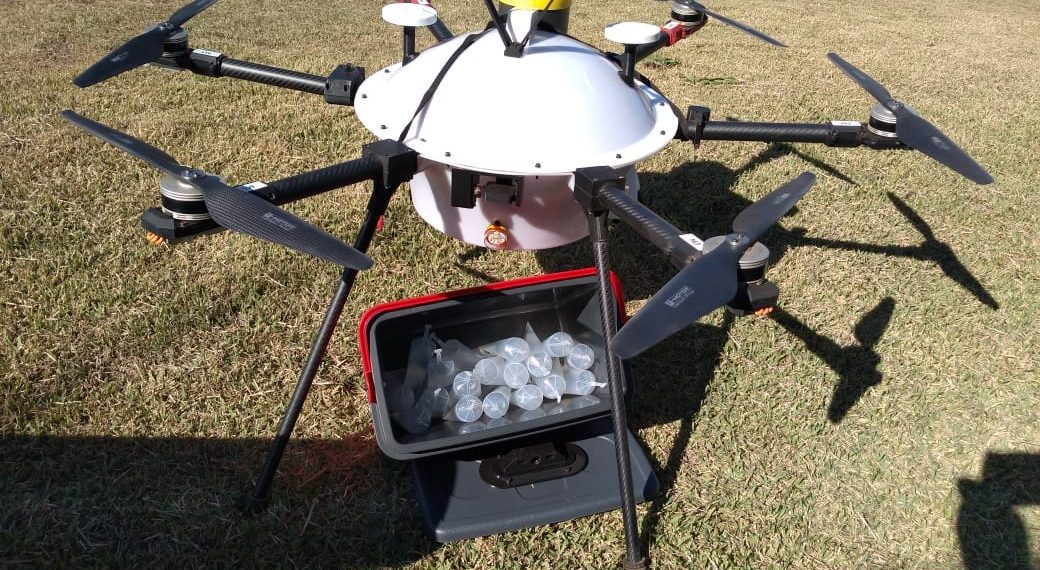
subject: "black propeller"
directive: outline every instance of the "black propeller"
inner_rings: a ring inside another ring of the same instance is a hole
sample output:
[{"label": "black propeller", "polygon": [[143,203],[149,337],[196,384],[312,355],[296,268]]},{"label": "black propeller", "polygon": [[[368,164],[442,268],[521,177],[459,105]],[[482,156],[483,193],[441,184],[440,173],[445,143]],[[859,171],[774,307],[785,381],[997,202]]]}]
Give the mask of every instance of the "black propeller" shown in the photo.
[{"label": "black propeller", "polygon": [[733,222],[734,233],[727,236],[722,243],[685,267],[650,299],[618,332],[610,345],[614,353],[624,359],[632,358],[693,323],[701,317],[732,300],[738,289],[738,264],[743,254],[759,237],[782,217],[805,195],[815,182],[816,176],[807,172],[780,187],[742,211]]},{"label": "black propeller", "polygon": [[700,3],[693,0],[677,0],[677,2],[685,5],[700,13],[705,14],[726,24],[758,38],[772,45],[779,47],[787,47],[785,44],[747,25],[731,19],[709,9]]},{"label": "black propeller", "polygon": [[162,56],[165,41],[190,19],[216,2],[218,0],[195,0],[179,9],[166,21],[156,25],[128,41],[96,63],[74,79],[73,83],[80,87],[87,87],[158,59]]},{"label": "black propeller", "polygon": [[61,113],[64,118],[80,128],[160,170],[198,189],[202,196],[211,217],[215,222],[228,229],[257,237],[350,268],[361,270],[370,268],[373,263],[370,258],[333,236],[254,194],[227,186],[219,177],[182,165],[166,153],[139,140],[67,110]]},{"label": "black propeller", "polygon": [[910,147],[923,153],[974,182],[984,185],[993,182],[992,176],[936,127],[922,117],[909,106],[893,98],[887,89],[863,72],[834,53],[828,53],[828,58],[845,73],[896,116],[896,134],[901,142]]}]

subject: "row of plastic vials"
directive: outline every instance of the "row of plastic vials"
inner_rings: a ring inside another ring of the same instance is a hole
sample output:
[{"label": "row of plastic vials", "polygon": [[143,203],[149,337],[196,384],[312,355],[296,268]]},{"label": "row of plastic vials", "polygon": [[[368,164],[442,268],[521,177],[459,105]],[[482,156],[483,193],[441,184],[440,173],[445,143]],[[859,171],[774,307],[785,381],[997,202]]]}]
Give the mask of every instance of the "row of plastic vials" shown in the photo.
[{"label": "row of plastic vials", "polygon": [[546,398],[559,403],[564,395],[586,396],[605,384],[597,382],[591,369],[595,361],[595,351],[588,345],[578,343],[566,332],[556,332],[542,341],[528,323],[525,328],[525,336],[502,339],[482,346],[476,352],[457,340],[442,341],[429,331],[412,342],[404,385],[389,396],[388,405],[392,414],[399,424],[411,433],[418,434],[428,431],[432,418],[442,418],[448,421],[473,422],[484,416],[494,420],[503,417],[512,405],[528,411],[538,409]]}]

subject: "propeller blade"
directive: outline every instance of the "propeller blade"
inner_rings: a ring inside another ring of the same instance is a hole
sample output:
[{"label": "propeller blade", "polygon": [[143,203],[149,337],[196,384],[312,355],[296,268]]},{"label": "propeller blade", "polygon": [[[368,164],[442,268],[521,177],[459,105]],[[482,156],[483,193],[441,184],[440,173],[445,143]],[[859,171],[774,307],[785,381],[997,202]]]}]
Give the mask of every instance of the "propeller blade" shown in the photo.
[{"label": "propeller blade", "polygon": [[252,193],[234,189],[215,176],[183,166],[166,153],[140,140],[67,110],[61,113],[65,119],[93,135],[162,171],[199,189],[212,219],[227,229],[250,235],[350,268],[361,270],[370,268],[373,262],[369,257],[330,234]]},{"label": "propeller blade", "polygon": [[198,14],[218,1],[219,0],[195,0],[178,9],[167,21],[172,27],[179,27]]},{"label": "propeller blade", "polygon": [[901,142],[907,146],[919,151],[972,181],[981,185],[992,183],[994,179],[986,170],[936,127],[903,103],[892,98],[888,90],[863,72],[834,53],[829,53],[828,58],[859,85],[869,93],[896,116],[896,134]]},{"label": "propeller blade", "polygon": [[760,39],[772,45],[779,47],[787,47],[786,45],[772,37],[747,25],[729,18],[711,10],[698,2],[691,0],[682,0],[683,3],[698,11],[703,13],[728,25]]},{"label": "propeller blade", "polygon": [[891,105],[896,102],[887,89],[868,75],[839,56],[835,53],[831,52],[827,54],[828,59],[843,71],[844,73],[886,107],[895,112]]},{"label": "propeller blade", "polygon": [[80,115],[70,110],[65,110],[61,114],[65,119],[91,134],[160,170],[174,177],[181,178],[188,169],[168,154],[142,141]]},{"label": "propeller blade", "polygon": [[73,83],[79,87],[85,88],[156,60],[162,56],[164,41],[187,21],[216,2],[218,0],[195,0],[179,9],[165,22],[158,24],[128,41],[94,64],[74,79]]},{"label": "propeller blade", "polygon": [[811,173],[805,172],[794,179],[781,186],[742,211],[733,222],[733,232],[747,236],[749,243],[754,243],[761,235],[778,221],[806,194],[816,181],[816,177]]},{"label": "propeller blade", "polygon": [[757,238],[789,211],[817,180],[813,174],[806,172],[775,190],[741,212],[733,222],[734,232],[719,245],[685,267],[652,297],[618,332],[610,345],[614,353],[624,359],[632,358],[693,323],[703,316],[730,302],[738,291],[737,274],[740,260],[745,250],[756,242]]},{"label": "propeller blade", "polygon": [[732,300],[737,291],[737,265],[745,247],[741,244],[733,244],[728,240],[711,251],[688,265],[667,283],[620,329],[611,342],[611,349],[619,358],[628,359],[634,357],[693,323],[703,316]]},{"label": "propeller blade", "polygon": [[163,42],[168,34],[165,30],[154,27],[128,41],[91,66],[85,71],[74,79],[73,83],[78,87],[85,88],[158,59],[163,54]]},{"label": "propeller blade", "polygon": [[188,182],[201,189],[210,217],[223,227],[281,245],[337,264],[344,267],[362,270],[370,268],[374,263],[369,257],[332,235],[279,207],[249,192],[233,189],[211,174]]},{"label": "propeller blade", "polygon": [[896,112],[896,134],[904,144],[928,156],[974,182],[981,185],[990,184],[995,180],[986,170],[936,127],[905,105]]}]

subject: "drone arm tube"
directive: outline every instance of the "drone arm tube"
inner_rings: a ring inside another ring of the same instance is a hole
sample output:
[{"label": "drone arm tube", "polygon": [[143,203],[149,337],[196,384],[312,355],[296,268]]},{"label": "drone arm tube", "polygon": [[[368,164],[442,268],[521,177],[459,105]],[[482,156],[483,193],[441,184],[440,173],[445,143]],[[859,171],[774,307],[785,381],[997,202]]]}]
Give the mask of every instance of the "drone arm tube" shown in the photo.
[{"label": "drone arm tube", "polygon": [[892,150],[908,148],[896,138],[880,136],[872,132],[859,122],[853,121],[833,121],[829,123],[810,124],[804,123],[764,123],[733,121],[705,121],[699,126],[691,122],[686,124],[686,137],[696,144],[703,140],[738,141],[755,141],[771,143],[816,143],[834,147],[851,147],[866,146],[879,150]]},{"label": "drone arm tube", "polygon": [[683,232],[629,195],[620,184],[606,184],[598,190],[598,200],[608,210],[634,229],[642,237],[660,249],[674,261],[684,266],[702,255],[681,237]]},{"label": "drone arm tube", "polygon": [[291,176],[268,183],[266,187],[252,191],[265,199],[279,205],[304,199],[342,187],[378,178],[382,173],[382,167],[379,161],[371,156],[366,156],[354,160]]},{"label": "drone arm tube", "polygon": [[217,77],[227,77],[239,79],[320,95],[325,93],[326,78],[319,76],[236,59],[224,58],[220,64]]}]

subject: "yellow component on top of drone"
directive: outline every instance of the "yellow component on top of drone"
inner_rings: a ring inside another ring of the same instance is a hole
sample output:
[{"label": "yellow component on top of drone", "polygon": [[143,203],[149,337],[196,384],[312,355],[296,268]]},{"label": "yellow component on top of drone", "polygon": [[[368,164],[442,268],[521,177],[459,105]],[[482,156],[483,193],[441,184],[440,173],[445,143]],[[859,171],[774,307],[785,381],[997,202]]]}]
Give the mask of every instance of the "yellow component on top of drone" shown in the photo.
[{"label": "yellow component on top of drone", "polygon": [[571,0],[553,0],[550,7],[545,7],[550,4],[549,0],[501,0],[500,4],[509,6],[516,9],[541,10],[547,10],[551,11],[569,9],[572,2]]}]

